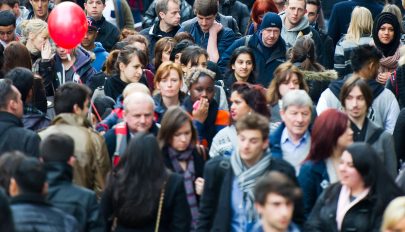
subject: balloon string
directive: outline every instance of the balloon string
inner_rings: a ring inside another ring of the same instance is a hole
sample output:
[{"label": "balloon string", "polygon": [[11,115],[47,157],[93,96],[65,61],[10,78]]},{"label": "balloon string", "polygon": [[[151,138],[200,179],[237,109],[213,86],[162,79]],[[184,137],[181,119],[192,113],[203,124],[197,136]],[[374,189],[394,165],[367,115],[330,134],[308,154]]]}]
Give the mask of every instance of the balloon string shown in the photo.
[{"label": "balloon string", "polygon": [[71,60],[71,58],[70,53],[67,53],[67,57],[70,62]]}]

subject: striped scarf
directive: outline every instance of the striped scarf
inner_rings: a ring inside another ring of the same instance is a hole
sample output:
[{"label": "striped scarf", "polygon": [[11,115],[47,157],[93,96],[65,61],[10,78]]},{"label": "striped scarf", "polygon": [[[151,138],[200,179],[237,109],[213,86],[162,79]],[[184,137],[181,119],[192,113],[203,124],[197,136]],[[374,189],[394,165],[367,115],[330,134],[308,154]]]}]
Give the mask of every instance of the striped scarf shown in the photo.
[{"label": "striped scarf", "polygon": [[253,222],[259,218],[254,206],[254,199],[253,190],[258,178],[264,175],[268,168],[270,164],[271,156],[270,150],[268,148],[263,154],[263,156],[260,161],[253,165],[252,167],[248,168],[244,165],[238,153],[233,153],[230,159],[232,168],[236,178],[237,178],[238,185],[240,189],[243,193],[243,200],[246,204],[247,215],[247,219],[248,223]]},{"label": "striped scarf", "polygon": [[[187,198],[188,203],[191,211],[192,221],[192,230],[195,230],[198,217],[198,208],[196,196],[194,188],[195,174],[194,159],[192,153],[194,149],[193,145],[189,147],[186,151],[180,152],[176,150],[171,147],[168,148],[168,154],[174,169],[176,173],[182,174],[184,178],[184,184],[186,192]],[[187,161],[187,166],[185,170],[181,167],[179,161]]]}]

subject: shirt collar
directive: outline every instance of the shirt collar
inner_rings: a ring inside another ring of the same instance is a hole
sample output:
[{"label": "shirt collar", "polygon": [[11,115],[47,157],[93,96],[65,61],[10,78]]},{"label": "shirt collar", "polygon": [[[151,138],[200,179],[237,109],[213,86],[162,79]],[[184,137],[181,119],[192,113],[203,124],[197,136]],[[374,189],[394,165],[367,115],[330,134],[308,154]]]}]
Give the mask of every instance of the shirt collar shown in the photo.
[{"label": "shirt collar", "polygon": [[[285,144],[285,143],[289,142],[293,144],[292,140],[289,135],[288,132],[287,128],[286,126],[283,130],[281,138],[281,144]],[[300,139],[298,144],[297,145],[301,144],[306,142],[310,135],[309,131],[307,129],[306,131],[302,137]]]}]

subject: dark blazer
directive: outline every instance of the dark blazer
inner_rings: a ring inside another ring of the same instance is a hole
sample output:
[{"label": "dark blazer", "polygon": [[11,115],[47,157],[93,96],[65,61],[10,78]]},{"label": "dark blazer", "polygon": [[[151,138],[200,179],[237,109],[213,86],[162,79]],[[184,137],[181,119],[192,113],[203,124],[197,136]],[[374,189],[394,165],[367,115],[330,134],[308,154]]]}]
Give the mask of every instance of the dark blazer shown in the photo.
[{"label": "dark blazer", "polygon": [[[234,174],[229,159],[221,156],[218,156],[206,163],[204,170],[204,176],[205,182],[203,195],[200,202],[199,218],[197,226],[197,231],[221,231],[226,232],[230,231],[231,217],[231,201],[232,183],[234,178]],[[276,170],[286,174],[288,176],[298,184],[295,174],[295,169],[290,164],[283,160],[279,159],[271,158],[270,164],[268,167],[268,171],[272,171]],[[294,218],[300,225],[302,217],[302,209],[300,205],[296,205],[296,209],[294,213]]]},{"label": "dark blazer", "polygon": [[305,218],[309,215],[318,198],[324,190],[326,188],[330,185],[330,181],[325,162],[323,160],[316,162],[310,160],[307,161],[301,166],[298,178],[299,183],[303,193],[303,201]]},{"label": "dark blazer", "polygon": [[[183,180],[181,176],[175,173],[171,173],[169,178],[166,184],[164,196],[163,207],[161,215],[161,219],[159,229],[160,232],[190,232],[191,215],[187,201]],[[129,226],[134,222],[120,220],[120,215],[116,215],[117,221],[117,227],[116,232],[150,232],[155,230],[156,216],[153,216],[153,220],[144,222],[143,225],[135,225]],[[113,218],[113,214],[116,209],[114,210],[112,192],[111,188],[107,188],[101,200],[101,209],[105,222],[109,221]],[[109,224],[106,231],[109,231],[110,222]],[[142,210],[133,208],[133,210]],[[127,225],[125,227],[121,224]]]},{"label": "dark blazer", "polygon": [[[336,219],[337,207],[340,191],[342,187],[341,183],[337,183],[332,185],[322,193],[312,211],[304,227],[304,231],[317,232],[338,232]],[[376,197],[369,193],[365,198],[360,201],[347,211],[343,219],[341,231],[372,232],[376,232],[380,231],[380,226],[383,212],[376,212],[375,207],[375,203]]]}]

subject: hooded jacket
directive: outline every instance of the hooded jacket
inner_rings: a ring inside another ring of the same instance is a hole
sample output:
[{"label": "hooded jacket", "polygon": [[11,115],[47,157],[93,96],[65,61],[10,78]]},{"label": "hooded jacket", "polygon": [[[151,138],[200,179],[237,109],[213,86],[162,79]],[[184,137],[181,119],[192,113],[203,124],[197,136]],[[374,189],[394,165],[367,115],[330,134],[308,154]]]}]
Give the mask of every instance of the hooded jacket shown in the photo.
[{"label": "hooded jacket", "polygon": [[104,225],[99,212],[99,206],[96,195],[93,191],[72,184],[73,174],[73,170],[71,166],[66,163],[56,162],[45,162],[45,169],[47,173],[47,179],[49,187],[47,197],[48,201],[54,205],[57,208],[75,217],[78,222],[81,231],[88,231],[90,232],[103,231]]},{"label": "hooded jacket", "polygon": [[96,70],[94,71],[98,72],[102,71],[102,66],[103,68],[104,63],[107,58],[109,54],[105,49],[100,42],[94,42],[95,48],[94,46],[93,52],[95,56],[95,58],[92,62],[92,67]]},{"label": "hooded jacket", "polygon": [[285,12],[284,12],[280,14],[280,15],[283,25],[281,32],[281,37],[285,40],[287,48],[287,49],[292,47],[294,46],[297,39],[305,35],[307,35],[311,37],[314,41],[317,60],[319,63],[319,57],[321,57],[322,51],[322,43],[319,36],[319,33],[312,27],[309,24],[308,18],[304,15],[298,25],[292,28],[288,29],[286,28],[285,24],[286,16]]},{"label": "hooded jacket", "polygon": [[111,165],[104,139],[104,138],[92,129],[89,122],[83,117],[70,113],[62,113],[57,115],[52,122],[51,126],[39,133],[40,137],[43,139],[54,133],[64,133],[70,136],[74,139],[75,147],[75,154],[77,161],[74,165],[74,183],[86,188],[93,190],[100,196],[104,188],[106,175],[110,171]]},{"label": "hooded jacket", "polygon": [[[373,101],[371,106],[368,112],[368,118],[380,127],[385,128],[383,129],[392,134],[400,111],[399,106],[394,94],[383,86],[374,80],[367,80],[368,85],[372,90]],[[340,91],[343,85],[345,80],[336,80],[338,81],[331,82],[328,88],[321,95],[318,102],[316,109],[318,115],[322,113],[325,110],[329,108],[341,109],[342,107],[339,97]]]},{"label": "hooded jacket", "polygon": [[92,76],[96,73],[94,69],[91,65],[91,58],[89,53],[83,48],[80,46],[75,49],[75,55],[76,59],[73,65],[67,70],[65,70],[60,57],[56,55],[54,58],[55,59],[55,63],[57,78],[54,82],[54,85],[56,88],[65,83],[73,81],[73,82],[87,84],[85,85],[90,86]]},{"label": "hooded jacket", "polygon": [[313,71],[306,71],[302,70],[304,77],[305,80],[308,85],[309,89],[309,94],[314,104],[316,104],[322,92],[327,89],[330,83],[330,81],[336,80],[337,78],[337,72],[334,70],[327,70],[319,72]]}]

